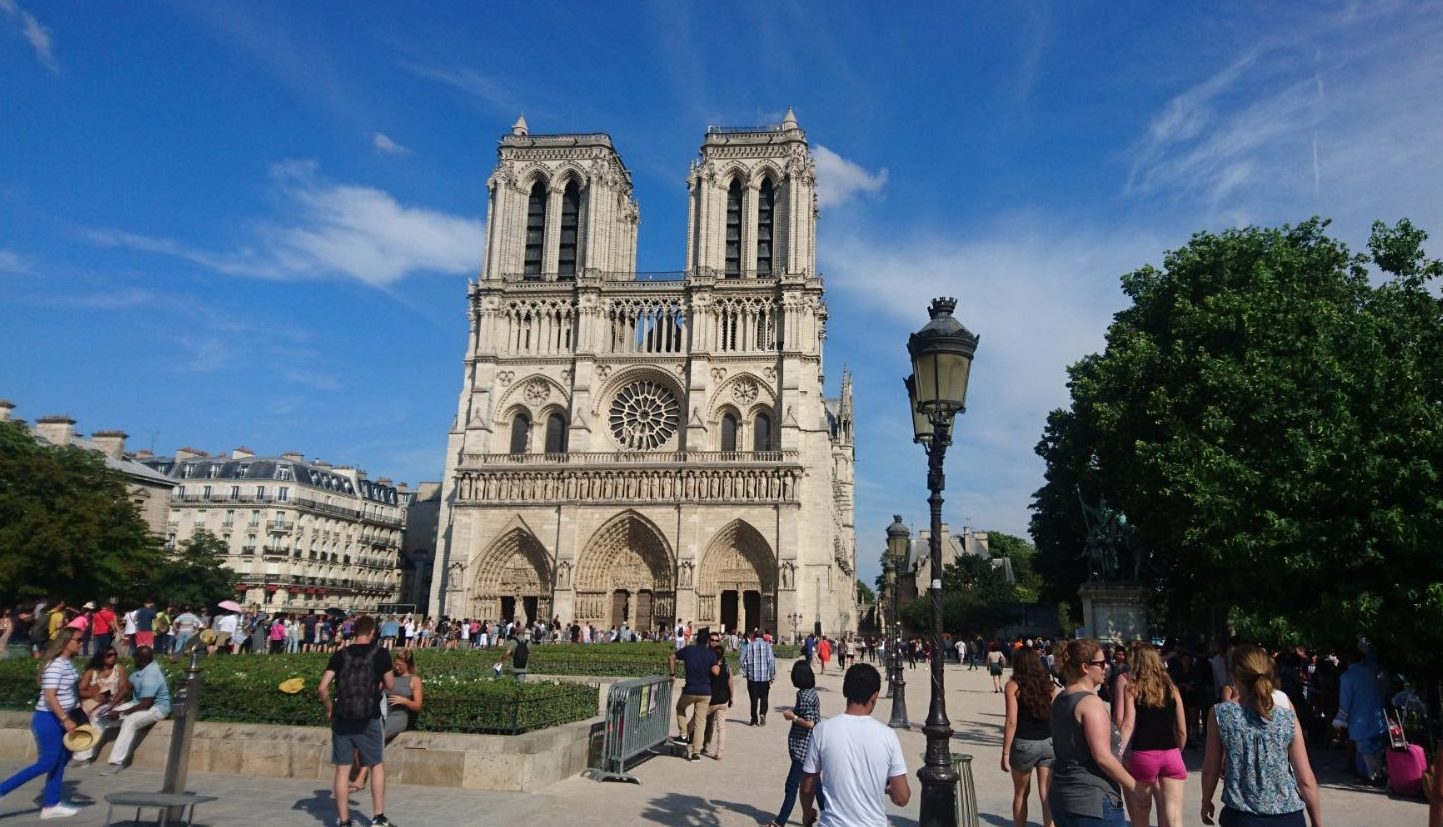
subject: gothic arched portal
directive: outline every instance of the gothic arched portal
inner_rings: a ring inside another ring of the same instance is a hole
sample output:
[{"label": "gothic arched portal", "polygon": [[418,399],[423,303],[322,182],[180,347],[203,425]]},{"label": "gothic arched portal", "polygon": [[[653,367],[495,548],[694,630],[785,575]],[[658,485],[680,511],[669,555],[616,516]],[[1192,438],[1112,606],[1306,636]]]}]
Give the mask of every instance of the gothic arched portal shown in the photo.
[{"label": "gothic arched portal", "polygon": [[719,626],[728,630],[739,631],[760,628],[775,632],[775,604],[777,561],[770,545],[758,530],[739,518],[727,524],[714,536],[703,555],[696,585],[698,625]]},{"label": "gothic arched portal", "polygon": [[671,626],[674,608],[674,558],[666,541],[656,526],[633,510],[615,516],[595,532],[578,559],[574,586],[576,593],[575,620],[605,628],[626,624],[637,631]]},{"label": "gothic arched portal", "polygon": [[536,537],[525,528],[515,527],[501,535],[477,560],[474,567],[475,574],[471,590],[470,617],[487,620],[518,621],[550,620],[551,614],[551,567],[549,555]]}]

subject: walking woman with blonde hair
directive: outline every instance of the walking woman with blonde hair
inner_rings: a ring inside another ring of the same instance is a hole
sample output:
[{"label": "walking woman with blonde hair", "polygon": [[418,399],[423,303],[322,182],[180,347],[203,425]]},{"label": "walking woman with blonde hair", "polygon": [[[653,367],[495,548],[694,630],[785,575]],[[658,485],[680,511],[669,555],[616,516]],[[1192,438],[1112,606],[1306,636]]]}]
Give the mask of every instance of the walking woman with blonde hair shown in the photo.
[{"label": "walking woman with blonde hair", "polygon": [[1061,827],[1122,827],[1126,824],[1122,795],[1133,793],[1135,782],[1113,751],[1111,718],[1096,690],[1105,682],[1108,661],[1096,639],[1071,640],[1059,651],[1057,667],[1067,684],[1052,703],[1050,719],[1055,759],[1049,794],[1049,804],[1055,823]]},{"label": "walking woman with blonde hair", "polygon": [[1043,826],[1052,827],[1053,821],[1049,806],[1048,793],[1054,757],[1051,730],[1050,712],[1055,685],[1036,651],[1025,647],[1014,656],[1013,672],[1004,689],[1006,713],[1001,764],[1002,770],[1010,774],[1014,787],[1012,814],[1015,827],[1026,827],[1032,773],[1036,769]]},{"label": "walking woman with blonde hair", "polygon": [[1207,739],[1202,775],[1201,818],[1204,824],[1213,825],[1215,791],[1220,778],[1223,782],[1223,809],[1219,820],[1223,827],[1304,827],[1304,808],[1312,827],[1323,827],[1318,786],[1310,765],[1300,724],[1294,711],[1276,705],[1273,698],[1275,665],[1267,652],[1257,646],[1237,646],[1228,659],[1228,671],[1238,695],[1237,700],[1217,703],[1207,722]]},{"label": "walking woman with blonde hair", "polygon": [[65,768],[72,755],[63,742],[64,736],[78,727],[71,714],[78,704],[77,685],[79,677],[71,661],[81,650],[81,631],[76,628],[63,628],[52,638],[41,660],[39,700],[36,704],[31,726],[37,748],[37,759],[35,763],[17,772],[0,784],[0,796],[4,796],[39,775],[46,775],[39,818],[45,820],[75,816],[80,810],[61,801]]},{"label": "walking woman with blonde hair", "polygon": [[1182,804],[1187,775],[1181,749],[1186,743],[1185,711],[1180,693],[1169,677],[1157,649],[1149,643],[1138,643],[1130,648],[1131,673],[1123,687],[1119,705],[1122,709],[1121,742],[1125,749],[1130,747],[1127,768],[1137,782],[1136,792],[1127,800],[1130,817],[1134,824],[1148,824],[1153,800],[1157,801],[1159,827],[1182,827]]}]

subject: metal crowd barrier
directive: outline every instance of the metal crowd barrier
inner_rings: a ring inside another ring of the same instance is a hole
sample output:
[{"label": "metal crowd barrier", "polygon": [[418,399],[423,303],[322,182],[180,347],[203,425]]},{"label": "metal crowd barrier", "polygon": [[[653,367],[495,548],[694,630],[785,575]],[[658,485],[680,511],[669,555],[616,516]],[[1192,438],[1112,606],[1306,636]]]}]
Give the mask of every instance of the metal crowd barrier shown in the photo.
[{"label": "metal crowd barrier", "polygon": [[957,822],[960,827],[979,827],[979,809],[972,769],[972,756],[968,754],[951,753],[952,762],[959,775],[957,795]]},{"label": "metal crowd barrier", "polygon": [[607,699],[606,727],[599,767],[588,768],[582,775],[601,781],[613,780],[640,783],[639,779],[626,772],[628,762],[653,750],[667,741],[674,712],[672,701],[673,678],[669,675],[660,675],[617,682],[611,686]]}]

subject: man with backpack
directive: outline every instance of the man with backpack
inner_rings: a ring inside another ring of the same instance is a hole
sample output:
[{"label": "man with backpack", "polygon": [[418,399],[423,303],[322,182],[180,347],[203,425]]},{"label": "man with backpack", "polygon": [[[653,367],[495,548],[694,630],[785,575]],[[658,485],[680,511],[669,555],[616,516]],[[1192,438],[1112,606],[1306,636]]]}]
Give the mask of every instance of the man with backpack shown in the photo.
[{"label": "man with backpack", "polygon": [[[337,803],[339,827],[353,827],[349,811],[349,776],[354,760],[369,769],[374,815],[370,822],[373,827],[394,827],[383,813],[385,778],[383,760],[384,735],[381,714],[383,691],[389,695],[394,679],[390,653],[375,643],[376,622],[373,616],[363,615],[354,620],[349,644],[332,655],[318,687],[318,693],[331,721],[332,737],[332,762],[335,766],[333,789]],[[336,697],[332,699],[330,691],[333,681],[336,686]]]},{"label": "man with backpack", "polygon": [[500,662],[507,673],[519,681],[525,681],[529,659],[529,645],[524,636],[518,639],[514,625],[509,629],[504,652],[501,657]]}]

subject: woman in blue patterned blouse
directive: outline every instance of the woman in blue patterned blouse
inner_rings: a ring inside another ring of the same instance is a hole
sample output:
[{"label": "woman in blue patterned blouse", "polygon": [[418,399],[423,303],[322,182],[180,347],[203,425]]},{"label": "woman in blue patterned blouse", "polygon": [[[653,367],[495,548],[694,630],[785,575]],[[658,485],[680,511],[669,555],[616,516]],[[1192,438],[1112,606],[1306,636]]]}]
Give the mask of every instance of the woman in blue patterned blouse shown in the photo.
[{"label": "woman in blue patterned blouse", "polygon": [[1217,704],[1207,722],[1207,738],[1203,770],[1201,818],[1204,824],[1213,825],[1215,789],[1220,779],[1224,782],[1221,827],[1304,827],[1304,808],[1312,827],[1323,827],[1316,779],[1311,768],[1299,720],[1292,710],[1275,706],[1273,697],[1275,666],[1271,657],[1258,646],[1237,646],[1229,658],[1229,672],[1239,698]]}]

